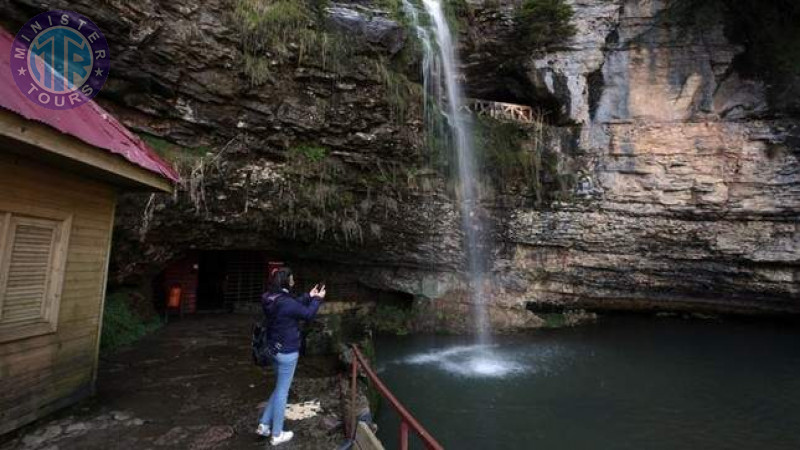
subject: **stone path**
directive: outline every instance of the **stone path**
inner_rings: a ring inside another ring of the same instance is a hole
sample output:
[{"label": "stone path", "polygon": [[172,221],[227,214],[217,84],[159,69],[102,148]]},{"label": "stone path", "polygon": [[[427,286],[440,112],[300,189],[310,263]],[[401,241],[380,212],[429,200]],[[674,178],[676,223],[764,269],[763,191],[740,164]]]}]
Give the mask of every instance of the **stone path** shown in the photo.
[{"label": "stone path", "polygon": [[[10,440],[0,445],[0,450],[20,449],[24,450],[197,449],[252,449],[268,447],[266,440],[253,434],[261,408],[274,382],[271,371],[265,372],[252,364],[249,353],[250,317],[235,315],[200,315],[174,322],[132,347],[102,359],[96,396],[21,430]],[[289,399],[290,403],[318,401],[320,406],[311,413],[300,414],[305,419],[287,422],[286,428],[295,432],[295,441],[276,448],[289,449],[332,449],[341,443],[339,389],[335,358],[301,357]]]}]

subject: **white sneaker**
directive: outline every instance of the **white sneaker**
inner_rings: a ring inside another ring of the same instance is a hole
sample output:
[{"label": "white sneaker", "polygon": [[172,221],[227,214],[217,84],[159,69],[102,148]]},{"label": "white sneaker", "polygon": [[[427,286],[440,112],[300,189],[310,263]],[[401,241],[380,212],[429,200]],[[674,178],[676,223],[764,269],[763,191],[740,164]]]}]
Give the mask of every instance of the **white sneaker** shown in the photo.
[{"label": "white sneaker", "polygon": [[264,437],[269,437],[271,433],[269,426],[263,424],[259,424],[255,434],[257,434]]},{"label": "white sneaker", "polygon": [[272,436],[271,439],[271,445],[275,446],[290,441],[293,437],[293,432],[289,431],[284,431],[277,436]]}]

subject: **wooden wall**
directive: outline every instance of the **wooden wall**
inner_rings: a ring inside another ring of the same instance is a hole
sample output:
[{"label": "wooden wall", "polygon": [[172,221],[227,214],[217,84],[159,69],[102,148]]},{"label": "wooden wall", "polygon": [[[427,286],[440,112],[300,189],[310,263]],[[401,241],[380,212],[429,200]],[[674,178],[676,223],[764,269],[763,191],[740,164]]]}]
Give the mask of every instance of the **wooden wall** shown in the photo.
[{"label": "wooden wall", "polygon": [[90,394],[93,389],[98,347],[98,328],[100,324],[115,201],[115,192],[112,186],[12,155],[0,148],[0,210],[23,209],[33,207],[50,209],[73,214],[56,333],[0,343],[0,435]]}]

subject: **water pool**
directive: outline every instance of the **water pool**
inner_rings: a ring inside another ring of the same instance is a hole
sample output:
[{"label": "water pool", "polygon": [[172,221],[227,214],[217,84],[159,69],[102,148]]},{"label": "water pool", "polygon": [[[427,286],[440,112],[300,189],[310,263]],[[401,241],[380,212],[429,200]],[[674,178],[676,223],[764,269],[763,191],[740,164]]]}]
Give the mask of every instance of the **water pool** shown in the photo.
[{"label": "water pool", "polygon": [[[377,371],[394,393],[447,449],[727,449],[800,449],[800,328],[791,325],[726,323],[672,319],[616,317],[583,327],[539,331],[522,336],[496,337],[489,346],[476,346],[469,338],[446,336],[419,336],[380,338],[376,341]],[[399,421],[393,411],[384,407],[377,415],[380,437],[389,450],[396,447]]]}]

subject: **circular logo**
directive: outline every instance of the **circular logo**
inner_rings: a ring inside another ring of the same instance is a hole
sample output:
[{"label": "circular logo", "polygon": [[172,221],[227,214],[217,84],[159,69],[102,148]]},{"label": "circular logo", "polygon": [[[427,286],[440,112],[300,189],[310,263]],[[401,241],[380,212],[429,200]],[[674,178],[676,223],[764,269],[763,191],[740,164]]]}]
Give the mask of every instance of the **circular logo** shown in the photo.
[{"label": "circular logo", "polygon": [[71,11],[55,10],[37,15],[26,23],[17,34],[11,48],[10,65],[13,77],[20,91],[36,104],[49,109],[60,110],[75,108],[87,103],[100,91],[108,76],[110,64],[110,53],[107,41],[97,26],[83,15]]}]

